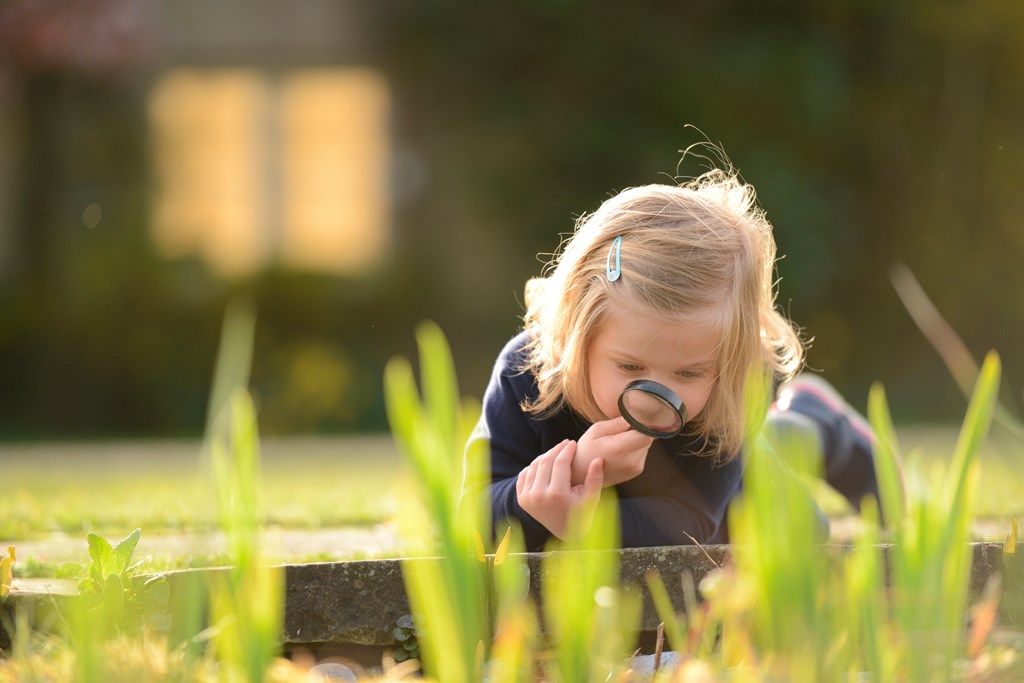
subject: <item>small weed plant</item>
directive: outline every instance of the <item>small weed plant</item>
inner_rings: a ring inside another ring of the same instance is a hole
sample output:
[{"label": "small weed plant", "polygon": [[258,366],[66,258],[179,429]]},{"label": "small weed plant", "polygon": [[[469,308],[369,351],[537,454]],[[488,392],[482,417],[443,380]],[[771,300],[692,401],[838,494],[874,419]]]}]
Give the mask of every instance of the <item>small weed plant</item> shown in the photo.
[{"label": "small weed plant", "polygon": [[132,563],[132,558],[141,536],[141,529],[137,529],[115,545],[97,534],[88,534],[89,560],[88,576],[80,581],[78,585],[80,598],[84,604],[80,607],[96,621],[108,627],[132,633],[137,632],[147,618],[154,627],[166,629],[169,624],[167,609],[170,588],[166,578],[160,575],[145,577],[138,576],[142,561]]}]

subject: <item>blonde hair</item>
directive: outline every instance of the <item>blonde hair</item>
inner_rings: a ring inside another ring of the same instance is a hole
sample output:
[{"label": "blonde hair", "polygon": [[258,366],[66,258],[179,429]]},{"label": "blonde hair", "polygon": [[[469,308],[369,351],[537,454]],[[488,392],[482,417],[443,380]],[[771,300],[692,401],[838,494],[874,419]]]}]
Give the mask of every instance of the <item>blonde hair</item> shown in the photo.
[{"label": "blonde hair", "polygon": [[[588,420],[602,419],[593,397],[587,371],[587,352],[613,302],[638,304],[671,320],[691,320],[710,311],[721,333],[715,382],[705,407],[686,429],[705,438],[708,453],[730,459],[738,453],[743,437],[743,397],[748,369],[759,365],[786,380],[802,367],[805,349],[793,325],[776,310],[774,276],[776,249],[771,226],[756,201],[754,188],[740,181],[735,174],[715,169],[679,186],[656,184],[626,189],[603,203],[593,214],[580,216],[574,233],[553,256],[545,277],[533,278],[526,283],[524,324],[529,336],[523,369],[535,373],[539,390],[538,400],[521,406],[532,415],[551,415],[567,405]],[[605,273],[611,241],[621,235],[621,278],[611,283]]]}]

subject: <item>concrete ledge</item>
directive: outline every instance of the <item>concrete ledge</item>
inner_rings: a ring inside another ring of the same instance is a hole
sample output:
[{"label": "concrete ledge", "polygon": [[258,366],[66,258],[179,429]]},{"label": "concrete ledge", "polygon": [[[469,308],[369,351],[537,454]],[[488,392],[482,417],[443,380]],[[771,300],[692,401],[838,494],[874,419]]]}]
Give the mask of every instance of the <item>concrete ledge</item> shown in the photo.
[{"label": "concrete ledge", "polygon": [[[398,618],[410,612],[402,575],[400,559],[284,565],[286,586],[283,641],[290,645],[316,647],[326,643],[347,644],[382,647],[395,644],[392,633]],[[674,546],[673,547],[619,549],[622,582],[644,586],[644,611],[641,628],[644,632],[657,629],[658,620],[643,581],[644,574],[650,569],[660,572],[674,605],[683,606],[680,572],[689,571],[697,583],[717,565],[724,565],[730,558],[731,546]],[[1024,587],[1007,581],[1001,543],[972,543],[973,559],[970,586],[971,597],[978,596],[992,573],[1004,574],[1004,591],[1015,594],[1021,593]],[[204,592],[197,590],[208,576],[224,569],[168,571],[172,594],[172,611],[184,611],[183,604]],[[64,595],[74,590],[73,582],[43,582],[35,584],[16,582],[14,597],[6,603],[5,609],[31,601],[50,601],[51,594]],[[525,558],[531,574],[531,594],[538,602],[544,577],[540,569],[545,553],[529,553]],[[1024,555],[1006,556],[1013,564],[1011,576],[1024,577]],[[850,550],[849,546],[823,545],[823,553],[841,554]],[[890,546],[883,546],[888,575]]]},{"label": "concrete ledge", "polygon": [[[394,644],[392,631],[398,618],[410,612],[402,578],[400,560],[375,560],[358,562],[294,565],[286,567],[286,594],[285,639],[290,644],[308,644],[337,642],[384,646]],[[678,576],[688,570],[696,583],[718,565],[723,565],[731,558],[731,546],[677,546],[623,549],[619,551],[622,582],[637,584],[644,588],[644,611],[641,624],[642,631],[656,631],[659,621],[642,577],[649,570],[657,570],[662,576],[673,604],[680,608],[684,605],[682,586]],[[996,543],[972,543],[973,557],[970,586],[971,598],[979,596],[989,576],[1004,570],[1002,546]],[[541,566],[545,553],[529,553],[526,558],[531,576],[530,594],[539,604],[543,579]],[[849,552],[851,546],[825,545],[822,550],[834,555]],[[889,545],[883,545],[887,581],[890,574]],[[1011,555],[1018,566],[1017,575],[1024,571],[1024,558]],[[1004,580],[1004,590],[1022,591],[1023,586],[1007,586]]]},{"label": "concrete ledge", "polygon": [[59,617],[58,612],[63,601],[77,593],[76,581],[56,579],[14,579],[8,599],[0,605],[0,649],[7,650],[11,647],[11,641],[5,624],[16,624],[16,614],[24,615],[30,627],[46,631],[54,630]]}]

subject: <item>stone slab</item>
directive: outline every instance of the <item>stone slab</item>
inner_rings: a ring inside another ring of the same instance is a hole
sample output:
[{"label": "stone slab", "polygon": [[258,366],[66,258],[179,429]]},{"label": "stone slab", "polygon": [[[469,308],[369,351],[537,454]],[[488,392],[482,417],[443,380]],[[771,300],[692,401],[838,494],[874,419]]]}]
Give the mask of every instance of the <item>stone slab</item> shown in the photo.
[{"label": "stone slab", "polygon": [[[285,565],[285,597],[284,642],[293,645],[313,645],[327,643],[342,643],[372,646],[388,646],[394,643],[392,633],[398,618],[410,612],[402,575],[402,560],[393,559]],[[641,627],[644,631],[655,631],[659,621],[644,584],[643,575],[651,569],[661,573],[674,606],[683,605],[681,573],[688,570],[696,584],[712,569],[727,562],[732,550],[730,546],[673,546],[655,548],[634,548],[619,550],[622,582],[644,586],[644,611]],[[979,596],[989,577],[1004,570],[1004,557],[1001,544],[993,543],[972,543],[973,560],[970,587],[972,597]],[[172,603],[195,600],[196,588],[210,574],[224,569],[178,571],[166,573],[172,587]],[[531,575],[531,595],[538,600],[544,578],[541,568],[546,553],[530,553],[525,556]],[[1024,576],[1024,554],[1010,556],[1016,577]],[[823,553],[842,553],[849,550],[849,546],[822,545]],[[1024,586],[1007,586],[1004,582],[1004,590],[1021,592]],[[20,591],[13,602],[28,599],[25,591]],[[887,566],[891,546],[884,546]]]},{"label": "stone slab", "polygon": [[31,627],[43,630],[52,630],[56,623],[61,602],[77,593],[76,581],[53,579],[13,579],[10,596],[0,605],[0,649],[7,650],[11,647],[11,641],[6,629],[6,624],[16,624],[16,614],[23,614]]},{"label": "stone slab", "polygon": [[[400,560],[375,560],[373,561],[298,565],[286,567],[286,597],[285,634],[287,642],[296,644],[338,642],[385,646],[393,644],[392,631],[399,616],[410,612],[402,578]],[[632,548],[619,551],[622,582],[644,586],[644,611],[641,624],[641,630],[654,631],[659,622],[643,580],[646,571],[655,570],[661,574],[673,604],[681,607],[683,603],[681,573],[688,570],[696,585],[711,570],[726,563],[731,555],[731,546],[674,546],[654,548]],[[974,557],[969,589],[972,597],[979,596],[989,576],[1004,569],[1002,545],[994,543],[971,544]],[[531,576],[531,595],[539,602],[543,577],[541,567],[546,553],[530,553],[525,557]],[[823,545],[823,552],[840,553],[849,551],[849,546]],[[884,546],[887,566],[891,546]],[[1014,561],[1024,566],[1024,558],[1017,556]]]}]

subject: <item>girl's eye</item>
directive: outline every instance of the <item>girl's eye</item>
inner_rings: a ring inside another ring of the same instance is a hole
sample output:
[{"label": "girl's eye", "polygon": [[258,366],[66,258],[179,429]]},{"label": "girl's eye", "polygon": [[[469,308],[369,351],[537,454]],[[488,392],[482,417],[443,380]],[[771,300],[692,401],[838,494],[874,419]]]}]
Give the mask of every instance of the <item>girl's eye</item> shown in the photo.
[{"label": "girl's eye", "polygon": [[682,371],[678,373],[678,374],[685,379],[698,379],[703,377],[705,373],[698,371]]},{"label": "girl's eye", "polygon": [[621,370],[632,373],[637,372],[641,369],[641,366],[634,364],[624,363],[617,364]]}]

